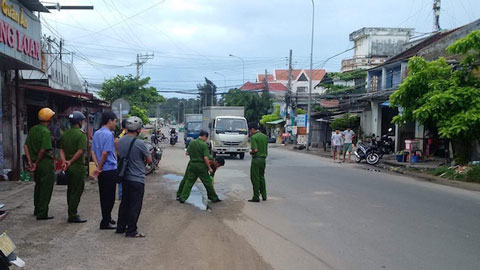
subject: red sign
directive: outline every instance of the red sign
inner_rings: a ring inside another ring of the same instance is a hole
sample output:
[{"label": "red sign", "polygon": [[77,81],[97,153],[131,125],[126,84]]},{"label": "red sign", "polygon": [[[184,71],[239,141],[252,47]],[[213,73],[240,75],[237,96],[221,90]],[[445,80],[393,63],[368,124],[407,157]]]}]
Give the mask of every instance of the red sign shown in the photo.
[{"label": "red sign", "polygon": [[339,100],[333,99],[328,100],[324,99],[323,98],[320,102],[320,105],[323,107],[327,108],[331,108],[338,107],[339,105]]}]

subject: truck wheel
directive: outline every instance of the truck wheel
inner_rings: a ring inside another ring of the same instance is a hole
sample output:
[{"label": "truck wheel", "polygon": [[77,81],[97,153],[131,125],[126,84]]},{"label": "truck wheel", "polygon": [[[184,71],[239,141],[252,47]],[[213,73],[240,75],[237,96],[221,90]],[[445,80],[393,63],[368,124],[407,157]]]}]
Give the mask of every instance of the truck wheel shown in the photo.
[{"label": "truck wheel", "polygon": [[243,160],[245,156],[245,153],[240,153],[239,156],[241,160]]},{"label": "truck wheel", "polygon": [[217,153],[212,151],[212,157],[215,158],[216,158],[217,154]]}]

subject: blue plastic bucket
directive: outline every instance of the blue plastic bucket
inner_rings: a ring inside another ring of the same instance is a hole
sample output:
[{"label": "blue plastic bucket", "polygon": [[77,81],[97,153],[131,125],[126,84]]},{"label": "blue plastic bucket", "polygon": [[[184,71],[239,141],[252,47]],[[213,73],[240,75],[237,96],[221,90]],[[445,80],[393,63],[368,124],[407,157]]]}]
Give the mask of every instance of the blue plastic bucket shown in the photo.
[{"label": "blue plastic bucket", "polygon": [[418,163],[418,156],[411,156],[411,163]]}]

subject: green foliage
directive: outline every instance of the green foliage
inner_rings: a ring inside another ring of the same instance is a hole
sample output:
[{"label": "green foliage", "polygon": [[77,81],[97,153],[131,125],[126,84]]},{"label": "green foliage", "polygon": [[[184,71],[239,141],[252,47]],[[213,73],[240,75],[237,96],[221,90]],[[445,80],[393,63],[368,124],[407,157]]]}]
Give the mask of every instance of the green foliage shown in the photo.
[{"label": "green foliage", "polygon": [[352,115],[347,113],[342,116],[342,117],[334,119],[330,125],[330,126],[333,130],[337,130],[337,129],[342,131],[347,129],[349,127],[353,129],[357,128],[359,125],[359,117],[356,115]]},{"label": "green foliage", "polygon": [[358,79],[365,79],[367,75],[367,71],[363,69],[358,69],[356,70],[342,73],[338,72],[332,72],[327,74],[327,76],[336,80],[340,80],[347,81]]},{"label": "green foliage", "polygon": [[126,76],[118,75],[112,79],[104,81],[102,84],[102,89],[99,93],[100,97],[109,102],[112,102],[119,98],[123,98],[128,101],[131,105],[135,105],[144,109],[149,109],[150,105],[160,103],[166,100],[158,93],[156,88],[148,86],[150,79],[149,77],[143,78],[142,79],[134,77],[131,74]]},{"label": "green foliage", "polygon": [[480,183],[480,165],[475,165],[466,173],[465,177],[465,181],[469,182],[473,182]]},{"label": "green foliage", "polygon": [[[444,58],[429,62],[417,56],[409,60],[409,75],[400,86],[398,90],[390,98],[390,103],[394,106],[403,107],[403,113],[393,118],[393,122],[400,124],[416,121],[423,123],[435,123],[441,137],[469,143],[478,136],[480,129],[480,80],[473,75],[473,71],[478,69],[480,65],[480,31],[473,31],[468,35],[458,40],[447,49],[449,53],[464,54],[464,58],[454,71]],[[469,156],[468,152],[469,146],[461,148],[455,155],[461,155],[462,159]],[[463,148],[468,149],[466,154]]]},{"label": "green foliage", "polygon": [[268,114],[268,112],[272,107],[272,101],[268,93],[263,92],[260,96],[258,93],[254,93],[237,89],[231,89],[228,93],[224,95],[222,102],[224,104],[227,106],[243,106],[245,109],[245,117],[248,122],[259,122],[262,115]]},{"label": "green foliage", "polygon": [[297,108],[296,110],[296,114],[299,115],[307,114],[306,113],[306,111],[300,108]]},{"label": "green foliage", "polygon": [[315,104],[312,108],[313,112],[327,112],[328,110],[327,108],[322,106],[319,104]]},{"label": "green foliage", "polygon": [[[176,120],[180,122],[184,122],[183,111],[186,114],[198,114],[200,110],[200,100],[191,98],[192,99],[180,99],[175,97],[173,98],[168,98],[165,102],[161,104],[157,107],[151,107],[148,114],[153,117],[153,116],[157,116],[169,120]],[[183,109],[185,105],[185,110]],[[180,117],[180,119],[176,118]]]},{"label": "green foliage", "polygon": [[143,109],[135,105],[132,105],[130,111],[129,116],[136,116],[140,118],[144,124],[144,125],[149,123],[149,119],[147,114],[147,110],[145,109]]},{"label": "green foliage", "polygon": [[216,103],[217,99],[216,94],[217,87],[213,82],[206,78],[205,79],[205,83],[203,84],[198,84],[197,86],[199,93],[199,97],[201,101],[203,106],[212,106]]},{"label": "green foliage", "polygon": [[431,171],[430,170],[430,174],[444,178],[452,180],[456,180],[460,181],[464,180],[465,176],[465,174],[462,174],[458,173],[455,167],[443,166]]},{"label": "green foliage", "polygon": [[272,114],[264,115],[261,118],[260,123],[261,125],[265,125],[268,122],[275,121],[280,119],[280,107],[279,105],[275,105],[275,108],[273,113]]}]

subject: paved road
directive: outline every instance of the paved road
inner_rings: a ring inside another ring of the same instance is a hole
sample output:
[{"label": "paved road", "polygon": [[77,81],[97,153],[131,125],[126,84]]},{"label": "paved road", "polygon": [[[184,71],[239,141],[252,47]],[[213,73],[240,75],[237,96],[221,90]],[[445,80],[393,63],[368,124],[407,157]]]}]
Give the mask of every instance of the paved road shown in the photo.
[{"label": "paved road", "polygon": [[[270,200],[258,204],[246,203],[251,194],[248,172],[250,160],[227,160],[227,166],[218,171],[216,178],[216,188],[226,200],[220,207],[216,205],[213,211],[225,216],[224,222],[247,240],[274,269],[436,269],[480,269],[480,193],[462,190],[414,180],[406,177],[362,169],[353,164],[336,164],[327,159],[274,147],[267,162],[267,188]],[[240,213],[231,218],[229,208],[241,204]],[[167,150],[165,164],[174,151],[181,152],[180,147]],[[177,166],[182,162],[178,152],[174,162]]]}]

